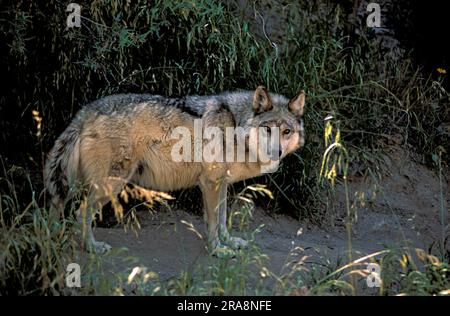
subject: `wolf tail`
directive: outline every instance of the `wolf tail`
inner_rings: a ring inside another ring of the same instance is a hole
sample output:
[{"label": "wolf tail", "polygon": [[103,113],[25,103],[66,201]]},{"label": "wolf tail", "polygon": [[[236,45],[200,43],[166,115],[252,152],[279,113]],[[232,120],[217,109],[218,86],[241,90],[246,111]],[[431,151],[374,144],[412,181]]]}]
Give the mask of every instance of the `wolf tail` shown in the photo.
[{"label": "wolf tail", "polygon": [[74,120],[60,136],[59,136],[50,152],[49,152],[45,167],[44,177],[46,188],[51,197],[50,211],[62,211],[69,196],[70,187],[75,183],[79,175],[80,137],[81,127],[79,121]]}]

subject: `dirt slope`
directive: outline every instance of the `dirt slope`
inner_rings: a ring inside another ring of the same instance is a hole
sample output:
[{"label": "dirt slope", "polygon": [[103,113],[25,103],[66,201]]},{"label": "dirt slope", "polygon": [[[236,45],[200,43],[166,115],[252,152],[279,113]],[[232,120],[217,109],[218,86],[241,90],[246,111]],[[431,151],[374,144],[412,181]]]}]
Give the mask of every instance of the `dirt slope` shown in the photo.
[{"label": "dirt slope", "polygon": [[[441,189],[438,176],[432,171],[408,158],[405,152],[397,148],[385,157],[385,175],[376,183],[358,176],[350,177],[349,184],[351,201],[357,205],[357,220],[354,226],[352,238],[355,258],[385,249],[385,245],[409,246],[427,249],[431,243],[441,238],[442,225],[440,223],[440,195]],[[197,265],[215,259],[208,256],[205,247],[203,218],[180,211],[172,212],[166,211],[155,215],[145,212],[138,213],[142,228],[137,235],[129,229],[126,233],[123,228],[96,228],[97,240],[103,240],[115,247],[128,247],[127,255],[137,257],[139,262],[134,265],[117,264],[113,269],[117,271],[130,271],[135,265],[142,265],[153,271],[157,272],[162,279],[167,279],[177,275],[183,270],[188,269],[192,271]],[[279,275],[285,272],[285,263],[292,259],[290,252],[297,246],[305,250],[296,256],[308,255],[307,264],[321,263],[341,257],[345,259],[348,248],[347,235],[343,225],[346,211],[342,185],[337,190],[335,204],[335,225],[324,228],[304,224],[286,216],[271,217],[260,210],[255,211],[249,231],[252,231],[260,225],[265,224],[260,233],[256,235],[255,242],[269,258],[268,269]],[[450,205],[450,196],[448,185],[445,181],[442,186],[446,206]],[[449,212],[447,206],[445,222],[449,222]],[[192,231],[187,223],[192,224],[199,234]],[[364,203],[359,202],[363,193]]]}]

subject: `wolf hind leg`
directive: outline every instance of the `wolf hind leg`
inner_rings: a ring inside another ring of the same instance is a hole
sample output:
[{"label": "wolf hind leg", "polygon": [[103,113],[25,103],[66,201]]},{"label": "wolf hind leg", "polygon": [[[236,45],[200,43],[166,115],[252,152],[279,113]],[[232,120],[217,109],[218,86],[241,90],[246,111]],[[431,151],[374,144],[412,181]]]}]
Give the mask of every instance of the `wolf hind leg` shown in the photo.
[{"label": "wolf hind leg", "polygon": [[58,196],[53,196],[50,203],[49,210],[49,217],[55,220],[59,220],[60,218],[64,213],[64,208],[65,204],[63,200]]},{"label": "wolf hind leg", "polygon": [[[77,212],[77,218],[78,222],[81,227],[82,235],[82,241],[85,246],[87,251],[90,252],[101,253],[105,253],[109,251],[112,247],[108,244],[104,242],[98,241],[95,239],[93,231],[92,226],[93,219],[96,213],[95,209],[92,205],[87,205],[83,208],[80,208]],[[103,203],[96,204],[98,205],[105,204],[108,202]]]},{"label": "wolf hind leg", "polygon": [[48,209],[48,216],[49,220],[59,222],[64,219],[72,218],[75,214],[73,213],[71,208],[67,211],[66,205],[72,201],[72,199],[76,198],[76,194],[74,194],[74,189],[71,189],[66,196],[54,195],[51,198]]},{"label": "wolf hind leg", "polygon": [[105,253],[113,248],[105,242],[95,240],[92,224],[95,216],[102,208],[107,203],[117,196],[124,187],[127,181],[125,179],[114,177],[109,177],[100,184],[94,184],[92,185],[87,198],[84,204],[77,212],[77,218],[82,230],[82,239],[88,252]]}]

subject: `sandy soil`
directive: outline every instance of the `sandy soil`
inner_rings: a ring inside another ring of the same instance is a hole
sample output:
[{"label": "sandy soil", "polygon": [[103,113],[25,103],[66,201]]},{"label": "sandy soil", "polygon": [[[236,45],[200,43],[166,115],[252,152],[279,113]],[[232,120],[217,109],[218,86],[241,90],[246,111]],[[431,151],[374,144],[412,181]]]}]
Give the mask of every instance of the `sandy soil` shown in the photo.
[{"label": "sandy soil", "polygon": [[[439,216],[440,202],[440,188],[438,175],[432,171],[408,158],[406,152],[396,147],[385,159],[385,175],[376,183],[356,175],[350,177],[349,186],[351,201],[357,205],[357,220],[353,228],[352,239],[355,259],[374,252],[382,250],[391,245],[414,247],[426,249],[440,237],[442,227]],[[125,272],[137,265],[142,265],[155,272],[164,280],[178,275],[183,270],[191,270],[201,263],[216,260],[207,255],[204,239],[205,234],[203,218],[180,211],[167,211],[152,215],[146,211],[138,213],[141,226],[138,236],[131,230],[126,231],[122,228],[96,228],[96,239],[106,241],[114,247],[125,247],[129,250],[124,255],[139,258],[135,265],[116,264],[113,270]],[[308,264],[320,263],[340,257],[345,259],[348,248],[347,235],[344,224],[345,212],[345,201],[342,186],[338,186],[334,206],[334,225],[319,227],[297,221],[289,217],[283,216],[272,217],[260,210],[255,210],[249,231],[253,231],[258,225],[265,224],[261,231],[256,235],[255,242],[269,258],[268,269],[279,275],[283,273],[286,262],[291,259],[290,254],[294,247],[301,247],[304,251],[297,256],[309,255]],[[446,206],[450,205],[450,196],[448,185],[445,181],[443,187]],[[450,220],[447,206],[446,211],[446,224]],[[197,232],[190,229],[190,223]],[[357,198],[364,195],[363,199]]]}]

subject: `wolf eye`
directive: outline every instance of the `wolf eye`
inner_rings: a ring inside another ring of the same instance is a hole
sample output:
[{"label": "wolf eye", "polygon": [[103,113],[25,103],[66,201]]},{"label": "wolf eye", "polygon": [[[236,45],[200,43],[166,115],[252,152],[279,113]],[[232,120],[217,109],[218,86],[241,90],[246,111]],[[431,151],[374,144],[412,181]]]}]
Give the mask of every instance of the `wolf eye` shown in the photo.
[{"label": "wolf eye", "polygon": [[285,129],[283,132],[284,135],[289,135],[291,132],[291,130],[289,129]]}]

